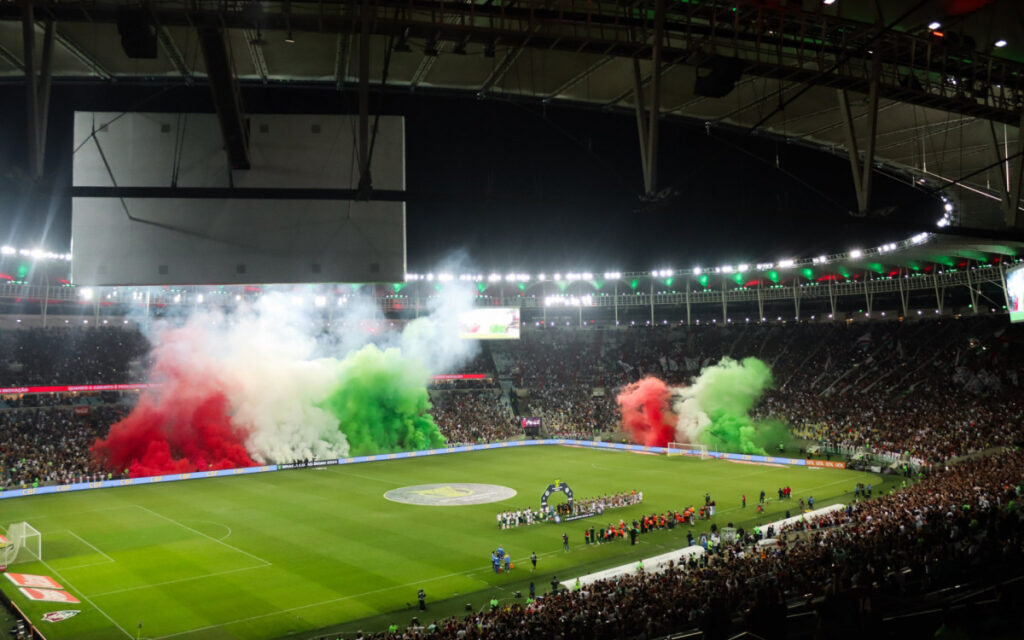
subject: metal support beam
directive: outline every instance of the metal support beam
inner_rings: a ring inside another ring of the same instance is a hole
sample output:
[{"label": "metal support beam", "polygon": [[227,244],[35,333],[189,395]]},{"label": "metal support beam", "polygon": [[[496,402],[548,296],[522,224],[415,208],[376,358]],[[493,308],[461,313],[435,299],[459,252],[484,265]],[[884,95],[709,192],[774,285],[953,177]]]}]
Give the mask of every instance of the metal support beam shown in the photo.
[{"label": "metal support beam", "polygon": [[158,40],[162,49],[176,70],[182,76],[187,86],[192,86],[194,82],[193,72],[186,63],[185,58],[177,44],[168,30],[162,26],[158,26],[156,30]]},{"label": "metal support beam", "polygon": [[33,4],[32,0],[24,0],[22,8],[22,34],[26,97],[26,123],[28,171],[35,178],[41,177],[41,172],[38,167],[43,163],[39,156],[42,152],[38,144],[38,134],[37,130],[39,118],[37,79],[37,72],[35,64],[35,29]]},{"label": "metal support beam", "polygon": [[[1005,156],[1000,150],[1000,142],[995,130],[994,123],[989,121],[992,145],[1000,175],[998,190],[1001,196],[1001,206],[1004,216],[1004,223],[1007,228],[1019,227],[1024,229],[1024,218],[1019,210],[1022,186],[1024,182],[1024,110],[1022,110],[1017,140],[1012,154],[1007,148]],[[1008,140],[1004,139],[1003,143],[1008,147]]]},{"label": "metal support beam", "polygon": [[233,72],[224,31],[220,26],[198,26],[197,33],[200,47],[203,57],[211,90],[231,168],[238,170],[250,168],[249,153],[249,134],[240,95]]},{"label": "metal support beam", "polygon": [[268,68],[263,51],[263,44],[261,32],[251,29],[245,29],[243,33],[250,58],[254,68],[262,83],[267,84],[269,73]]},{"label": "metal support beam", "polygon": [[103,65],[100,61],[70,38],[62,34],[59,31],[55,33],[55,38],[58,43],[85,66],[95,75],[104,80],[112,81],[115,79],[114,74]]},{"label": "metal support beam", "polygon": [[12,52],[1,44],[0,45],[0,60],[3,60],[11,66],[20,71],[24,71],[25,67],[23,61],[20,59]]},{"label": "metal support beam", "polygon": [[979,289],[975,288],[972,282],[970,265],[968,263],[968,267],[965,270],[967,280],[966,285],[969,291],[971,302],[971,307],[974,315],[978,315],[978,297]]},{"label": "metal support beam", "polygon": [[43,178],[45,154],[55,27],[53,20],[49,19],[45,20],[41,58],[38,70],[36,66],[36,36],[33,1],[27,0],[23,3],[22,24],[23,49],[24,57],[23,68],[26,80],[26,121],[28,174],[34,179]]},{"label": "metal support beam", "polygon": [[726,282],[724,276],[722,279],[722,293],[721,297],[722,309],[722,315],[723,325],[728,325],[727,305],[727,301]]},{"label": "metal support beam", "polygon": [[648,131],[649,137],[647,146],[648,158],[648,174],[647,195],[654,195],[657,183],[658,153],[658,138],[661,106],[662,52],[666,5],[667,0],[655,0],[654,33],[654,39],[652,45],[652,68],[653,76],[651,84],[651,104]]},{"label": "metal support beam", "polygon": [[640,150],[641,164],[645,193],[650,193],[650,172],[648,163],[649,157],[647,150],[648,135],[647,114],[644,102],[644,96],[642,87],[639,60],[635,57],[633,61],[634,81],[634,102]]},{"label": "metal support beam", "polygon": [[571,77],[554,90],[548,93],[547,98],[555,98],[561,95],[587,78],[596,71],[614,59],[612,56],[603,56],[598,59],[579,73]]},{"label": "metal support beam", "polygon": [[650,323],[653,328],[655,323],[654,310],[654,280],[652,277],[650,285],[650,295],[649,299],[650,305]]},{"label": "metal support beam", "polygon": [[372,194],[372,177],[370,167],[369,97],[370,69],[369,53],[370,49],[370,0],[362,0],[360,7],[359,57],[358,76],[358,106],[359,112],[358,133],[359,137],[358,144],[359,178],[357,200],[369,200]]},{"label": "metal support beam", "polygon": [[524,50],[524,46],[523,47],[510,48],[502,60],[492,71],[485,80],[478,91],[478,96],[482,97],[487,95],[493,87],[499,84],[510,69],[518,59]]},{"label": "metal support beam", "polygon": [[899,270],[897,280],[901,305],[902,313],[904,317],[908,316],[909,311],[908,308],[909,292],[906,291],[904,285],[905,269],[901,267]]},{"label": "metal support beam", "polygon": [[343,91],[346,78],[348,74],[351,49],[351,39],[349,33],[339,33],[337,39],[334,72],[336,90]]},{"label": "metal support beam", "polygon": [[795,320],[799,321],[800,317],[800,298],[798,285],[798,281],[795,277],[792,288],[794,305],[795,311]]}]

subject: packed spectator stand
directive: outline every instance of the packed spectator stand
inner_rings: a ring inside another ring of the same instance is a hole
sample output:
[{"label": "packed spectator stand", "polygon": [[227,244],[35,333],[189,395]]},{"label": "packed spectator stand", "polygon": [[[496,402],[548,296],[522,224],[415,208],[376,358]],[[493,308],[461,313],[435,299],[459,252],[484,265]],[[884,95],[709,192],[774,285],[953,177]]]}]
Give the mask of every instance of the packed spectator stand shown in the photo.
[{"label": "packed spectator stand", "polygon": [[[782,419],[821,450],[851,457],[858,451],[933,464],[974,451],[1015,442],[1024,419],[1020,390],[1024,382],[1024,336],[999,317],[983,317],[905,322],[746,324],[723,326],[600,329],[553,328],[525,331],[521,340],[482,345],[480,352],[457,372],[485,374],[483,379],[434,381],[430,387],[432,415],[449,443],[473,443],[522,437],[519,416],[541,417],[545,436],[580,438],[609,437],[617,430],[616,394],[621,385],[654,374],[673,384],[686,384],[704,367],[724,357],[759,357],[771,365],[776,385],[754,410],[758,419]],[[7,357],[0,361],[0,386],[25,385],[139,382],[145,369],[147,342],[137,327],[0,330],[0,342]],[[12,393],[0,398],[1,424],[59,432],[86,422],[90,433],[102,436],[121,411],[94,411],[86,418],[63,408],[81,404],[80,399],[56,394],[22,395]],[[99,472],[80,465],[54,474],[64,478]],[[36,411],[16,416],[8,413],[16,407],[36,407]],[[102,400],[130,404],[132,394]]]}]

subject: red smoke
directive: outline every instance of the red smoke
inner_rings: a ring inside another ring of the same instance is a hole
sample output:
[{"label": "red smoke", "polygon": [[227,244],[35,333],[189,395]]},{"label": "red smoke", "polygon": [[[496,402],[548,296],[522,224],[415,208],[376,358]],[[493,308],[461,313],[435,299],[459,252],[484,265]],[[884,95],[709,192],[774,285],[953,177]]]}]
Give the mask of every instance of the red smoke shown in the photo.
[{"label": "red smoke", "polygon": [[227,412],[227,399],[223,392],[215,391],[199,396],[145,395],[128,417],[113,425],[106,440],[99,440],[90,448],[94,456],[103,467],[118,472],[127,468],[131,477],[136,477],[252,466],[256,464],[249,456],[243,444],[248,434],[247,430],[235,426]]},{"label": "red smoke", "polygon": [[674,440],[677,418],[669,408],[671,394],[666,383],[656,377],[645,377],[639,381],[626,386],[616,398],[622,412],[622,426],[631,436],[634,442],[639,444],[662,447]]}]

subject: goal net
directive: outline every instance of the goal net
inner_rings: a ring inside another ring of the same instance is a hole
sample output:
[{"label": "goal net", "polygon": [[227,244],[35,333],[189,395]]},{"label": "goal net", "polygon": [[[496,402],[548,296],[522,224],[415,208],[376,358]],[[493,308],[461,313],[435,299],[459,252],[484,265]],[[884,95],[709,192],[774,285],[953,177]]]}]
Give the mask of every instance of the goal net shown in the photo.
[{"label": "goal net", "polygon": [[41,547],[41,533],[25,521],[10,525],[5,536],[0,536],[0,565],[5,567],[16,563],[42,560]]},{"label": "goal net", "polygon": [[666,447],[666,455],[671,456],[682,455],[686,455],[698,457],[703,460],[708,459],[709,457],[707,445],[691,443],[669,442]]}]

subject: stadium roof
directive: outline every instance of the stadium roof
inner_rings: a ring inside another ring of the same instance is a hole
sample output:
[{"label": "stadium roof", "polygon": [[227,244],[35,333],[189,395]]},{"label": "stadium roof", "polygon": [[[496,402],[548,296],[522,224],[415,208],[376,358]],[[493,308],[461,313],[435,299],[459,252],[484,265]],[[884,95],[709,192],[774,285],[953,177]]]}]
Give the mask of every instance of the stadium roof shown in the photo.
[{"label": "stadium roof", "polygon": [[[368,0],[362,4],[337,0],[232,3],[159,0],[128,8],[113,0],[34,0],[35,59],[41,57],[48,21],[54,21],[52,78],[101,83],[144,81],[212,82],[216,94],[220,80],[207,76],[207,66],[218,63],[216,41],[220,37],[227,70],[241,83],[324,85],[355,91],[361,82],[401,90],[445,90],[480,98],[495,94],[527,100],[556,100],[605,109],[633,110],[639,100],[649,109],[655,93],[663,116],[693,119],[709,127],[733,126],[844,154],[853,142],[872,165],[944,192],[958,203],[956,225],[992,229],[1022,224],[1020,192],[1013,189],[1016,167],[1004,173],[1006,156],[1019,159],[1024,142],[1019,135],[1024,101],[1024,26],[1021,3],[1015,0],[838,0],[834,2],[766,0],[643,0],[631,3],[523,0],[446,3],[439,0]],[[25,79],[22,3],[1,3],[0,8],[0,78]],[[637,117],[650,151],[656,158],[657,127]],[[864,196],[861,214],[882,214]],[[648,196],[658,198],[656,175],[648,178]],[[369,66],[360,65],[360,46],[367,47]],[[867,196],[871,181],[858,178]],[[881,17],[872,13],[876,3],[884,8]],[[363,43],[363,8],[368,39]],[[1003,206],[1015,196],[1018,207]]]}]

